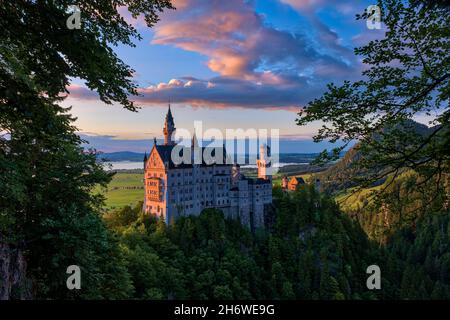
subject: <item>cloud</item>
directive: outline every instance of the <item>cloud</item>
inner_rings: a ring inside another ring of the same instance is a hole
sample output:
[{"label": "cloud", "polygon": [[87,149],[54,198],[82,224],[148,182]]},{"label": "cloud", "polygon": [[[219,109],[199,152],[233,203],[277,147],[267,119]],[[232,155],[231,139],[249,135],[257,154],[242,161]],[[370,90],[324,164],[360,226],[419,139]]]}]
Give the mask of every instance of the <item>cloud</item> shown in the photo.
[{"label": "cloud", "polygon": [[338,35],[330,30],[317,19],[311,21],[317,36],[311,34],[311,30],[302,33],[279,30],[265,24],[263,17],[257,14],[250,3],[242,0],[183,0],[183,8],[164,15],[161,23],[157,25],[152,44],[169,45],[204,55],[207,59],[206,65],[219,75],[215,78],[183,82],[183,79],[174,79],[165,84],[160,84],[141,90],[143,103],[148,103],[165,101],[169,98],[174,101],[195,105],[208,103],[212,106],[232,106],[256,108],[290,108],[304,104],[324,90],[325,83],[332,77],[338,79],[353,77],[357,63],[351,49],[341,46]]},{"label": "cloud", "polygon": [[324,0],[280,0],[280,2],[287,4],[298,10],[303,11],[309,10],[313,8],[317,7],[323,4]]},{"label": "cloud", "polygon": [[368,30],[353,37],[352,40],[355,46],[358,47],[366,45],[371,41],[380,40],[384,38],[387,31],[387,29],[384,24],[382,24],[382,28],[378,30],[376,29]]},{"label": "cloud", "polygon": [[[263,17],[256,13],[251,1],[237,0],[176,0],[174,4],[177,10],[165,12],[156,26],[152,44],[172,46],[206,56],[206,66],[218,76],[208,79],[199,79],[192,77],[180,77],[139,89],[140,96],[135,99],[138,104],[149,106],[170,100],[177,103],[216,108],[235,107],[298,110],[299,106],[304,105],[325,91],[325,84],[331,81],[337,82],[358,77],[360,66],[351,49],[341,45],[339,36],[312,14],[307,14],[312,29],[295,32],[280,30],[266,24]],[[299,10],[308,10],[319,5],[321,1],[309,1],[281,0]],[[82,89],[73,87],[70,95],[80,99],[92,99],[93,95]]]},{"label": "cloud", "polygon": [[86,87],[81,85],[71,83],[68,87],[67,85],[66,89],[69,93],[70,98],[80,100],[92,101],[99,100],[99,95],[94,91],[90,90]]},{"label": "cloud", "polygon": [[[242,0],[184,0],[190,4],[186,9],[168,13],[162,23],[157,26],[153,43],[173,46],[202,54],[208,57],[208,67],[222,76],[235,77],[251,81],[270,81],[274,84],[284,83],[283,76],[290,75],[319,64],[339,66],[343,72],[350,70],[341,57],[329,53],[322,50],[331,44],[334,49],[348,58],[352,52],[346,48],[336,46],[337,35],[327,30],[325,26],[316,21],[314,26],[319,28],[320,42],[320,48],[315,47],[312,42],[313,38],[304,33],[293,33],[276,29],[272,27],[265,25],[262,17],[256,13],[251,5]],[[275,70],[269,79],[262,70]]]},{"label": "cloud", "polygon": [[[167,83],[163,83],[138,90],[141,96],[135,99],[139,104],[144,105],[151,103],[164,103],[169,100],[175,102],[188,104],[195,107],[207,107],[224,108],[232,106],[234,107],[257,108],[277,109],[281,108],[286,109],[292,109],[298,112],[299,102],[302,98],[301,86],[298,79],[295,85],[274,86],[274,85],[224,77],[219,77],[207,80],[202,80],[193,78],[173,79]],[[304,84],[305,88],[308,86],[305,79]]]}]

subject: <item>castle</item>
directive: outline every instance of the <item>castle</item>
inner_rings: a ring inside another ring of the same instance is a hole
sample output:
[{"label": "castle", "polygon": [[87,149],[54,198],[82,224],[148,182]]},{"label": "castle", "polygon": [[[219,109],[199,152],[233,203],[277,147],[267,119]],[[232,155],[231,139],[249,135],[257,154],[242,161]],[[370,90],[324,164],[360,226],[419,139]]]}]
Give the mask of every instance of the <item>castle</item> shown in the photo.
[{"label": "castle", "polygon": [[[203,209],[212,208],[220,209],[225,216],[240,220],[242,224],[252,229],[264,227],[264,217],[265,213],[272,203],[272,178],[269,172],[271,166],[270,157],[270,147],[263,145],[260,149],[259,159],[257,161],[258,175],[257,179],[250,179],[241,174],[239,164],[233,164],[227,156],[225,147],[200,147],[194,134],[190,147],[177,145],[172,139],[176,129],[169,104],[163,131],[164,135],[164,144],[160,146],[155,139],[149,156],[145,155],[144,162],[144,212],[164,219],[167,224],[181,216],[199,215]],[[189,163],[174,161],[173,154],[180,154],[191,159]],[[202,158],[197,161],[197,155],[209,154],[217,160],[212,162]]]}]

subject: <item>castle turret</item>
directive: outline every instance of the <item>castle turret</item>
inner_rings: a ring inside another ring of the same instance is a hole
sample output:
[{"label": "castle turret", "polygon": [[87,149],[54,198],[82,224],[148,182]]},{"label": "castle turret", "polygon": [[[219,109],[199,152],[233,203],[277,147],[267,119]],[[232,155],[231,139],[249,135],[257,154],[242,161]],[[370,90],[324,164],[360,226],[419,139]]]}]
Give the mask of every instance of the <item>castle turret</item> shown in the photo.
[{"label": "castle turret", "polygon": [[283,190],[287,190],[288,188],[288,186],[289,180],[287,176],[284,176],[282,179],[282,188]]},{"label": "castle turret", "polygon": [[271,163],[270,154],[270,147],[265,144],[264,144],[260,146],[260,153],[258,161],[257,159],[258,174],[258,178],[264,179],[265,180],[269,180],[272,178],[270,172]]},{"label": "castle turret", "polygon": [[167,114],[165,119],[164,130],[163,129],[164,135],[164,144],[167,145],[171,145],[175,144],[173,140],[172,139],[176,129],[174,124],[174,120],[171,112],[170,103],[169,106]]},{"label": "castle turret", "polygon": [[202,160],[202,150],[199,146],[199,144],[195,133],[194,133],[192,138],[191,145],[191,164],[201,164]]}]

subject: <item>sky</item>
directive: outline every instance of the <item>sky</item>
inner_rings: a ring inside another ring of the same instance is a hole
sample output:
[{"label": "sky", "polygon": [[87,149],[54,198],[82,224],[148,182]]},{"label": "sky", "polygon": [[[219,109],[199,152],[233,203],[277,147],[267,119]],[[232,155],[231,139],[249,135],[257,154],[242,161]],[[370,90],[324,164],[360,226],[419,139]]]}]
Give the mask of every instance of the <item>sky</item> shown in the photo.
[{"label": "sky", "polygon": [[366,27],[366,21],[356,20],[355,15],[364,11],[375,0],[174,0],[175,10],[169,10],[160,15],[160,21],[151,29],[147,27],[141,17],[134,21],[123,7],[123,16],[138,29],[144,39],[136,42],[136,47],[119,46],[114,49],[121,59],[136,71],[133,79],[138,85],[139,97],[131,97],[141,109],[135,114],[116,105],[105,105],[76,78],[68,88],[70,93],[64,104],[72,107],[72,111],[77,118],[76,124],[82,137],[90,141],[90,146],[104,152],[121,151],[143,152],[151,148],[154,137],[161,139],[164,119],[169,100],[177,128],[193,129],[194,121],[201,121],[204,128],[217,128],[223,132],[227,129],[278,129],[280,133],[280,152],[314,153],[331,146],[327,143],[313,144],[312,137],[322,124],[317,123],[302,127],[296,125],[295,120],[301,107],[324,93],[327,83],[358,79],[364,67],[360,58],[353,55],[353,49],[383,35],[384,30],[371,30]]}]

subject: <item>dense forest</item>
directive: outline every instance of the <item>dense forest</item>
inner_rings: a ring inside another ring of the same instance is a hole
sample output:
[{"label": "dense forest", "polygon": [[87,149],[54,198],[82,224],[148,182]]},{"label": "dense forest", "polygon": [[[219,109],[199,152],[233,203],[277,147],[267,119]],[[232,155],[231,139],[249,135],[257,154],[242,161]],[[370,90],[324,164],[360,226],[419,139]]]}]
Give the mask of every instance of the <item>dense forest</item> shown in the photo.
[{"label": "dense forest", "polygon": [[140,214],[140,208],[125,208],[106,217],[107,224],[119,235],[119,241],[133,289],[129,292],[132,298],[173,299],[325,299],[376,298],[365,286],[365,268],[376,261],[376,253],[360,228],[346,217],[339,214],[339,210],[331,200],[322,197],[311,188],[306,188],[292,195],[284,195],[279,200],[279,208],[270,230],[257,230],[254,234],[240,225],[239,221],[225,219],[220,211],[206,210],[196,218],[192,216],[179,219],[170,226]]},{"label": "dense forest", "polygon": [[[239,221],[226,219],[219,210],[207,209],[199,215],[181,218],[170,225],[142,213],[140,204],[133,208],[127,207],[105,214],[104,221],[110,231],[104,239],[108,249],[103,258],[86,260],[82,266],[83,278],[83,290],[62,290],[57,296],[66,298],[195,299],[408,299],[450,298],[450,214],[430,215],[418,222],[415,230],[405,229],[395,234],[386,245],[381,246],[368,238],[357,222],[342,213],[336,203],[330,198],[315,191],[312,186],[305,186],[292,193],[284,193],[278,187],[274,190],[276,209],[272,217],[265,217],[272,222],[266,229],[257,230],[253,233],[240,225]],[[379,265],[382,273],[382,290],[368,290],[366,286],[366,268],[373,264]],[[48,297],[45,293],[37,298]]]}]

